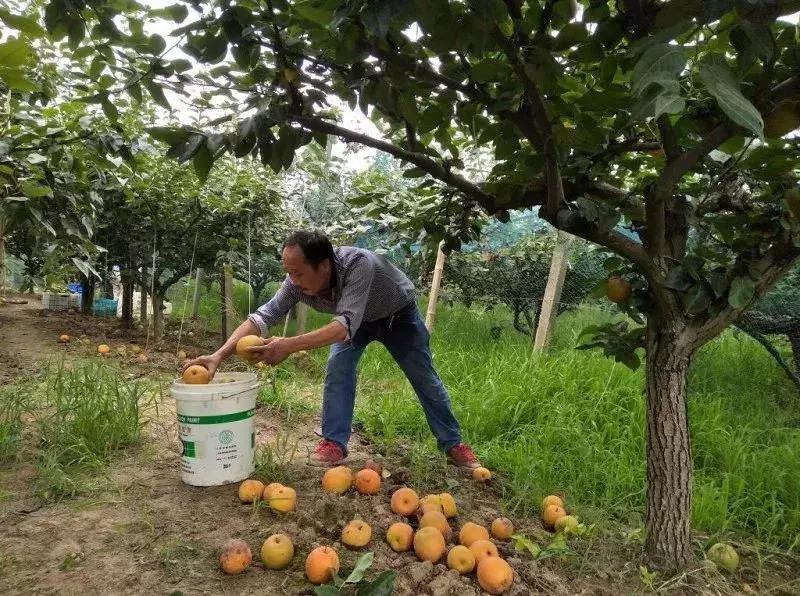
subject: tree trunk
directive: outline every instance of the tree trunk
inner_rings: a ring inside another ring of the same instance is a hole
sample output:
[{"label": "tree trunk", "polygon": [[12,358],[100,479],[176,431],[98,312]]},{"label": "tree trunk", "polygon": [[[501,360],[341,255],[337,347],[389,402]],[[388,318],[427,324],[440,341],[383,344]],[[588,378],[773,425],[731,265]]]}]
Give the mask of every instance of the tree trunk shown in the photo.
[{"label": "tree trunk", "polygon": [[148,316],[147,312],[148,310],[148,295],[147,290],[145,286],[140,286],[140,322],[142,325],[146,325]]},{"label": "tree trunk", "polygon": [[87,277],[82,277],[81,282],[81,312],[84,314],[91,314],[94,299],[95,279],[92,275]]},{"label": "tree trunk", "polygon": [[443,252],[443,242],[439,243],[436,260],[434,268],[434,272],[429,295],[429,300],[426,314],[425,325],[428,331],[431,332],[435,321],[438,303],[438,299],[440,291],[445,261],[445,255]]},{"label": "tree trunk", "polygon": [[5,237],[4,228],[0,224],[0,297],[4,294],[5,290],[6,273],[5,266],[6,259],[5,258]]},{"label": "tree trunk", "polygon": [[690,529],[693,471],[687,413],[687,375],[692,355],[691,342],[687,332],[677,322],[672,329],[660,328],[652,316],[647,329],[646,393],[647,459],[646,550],[655,568],[671,571],[681,568],[689,562],[691,552]]},{"label": "tree trunk", "polygon": [[197,319],[199,312],[200,301],[201,293],[201,287],[203,276],[203,268],[198,267],[196,271],[196,275],[191,317],[193,320]]},{"label": "tree trunk", "polygon": [[796,374],[800,374],[800,328],[792,333],[787,334],[792,350],[795,369]]},{"label": "tree trunk", "polygon": [[160,341],[163,331],[163,320],[164,320],[162,307],[163,297],[157,292],[153,292],[151,298],[152,304],[153,326],[153,333],[154,341]]},{"label": "tree trunk", "polygon": [[121,271],[122,290],[121,325],[123,329],[131,329],[133,325],[133,296],[134,284],[131,267],[123,267]]},{"label": "tree trunk", "polygon": [[226,288],[226,277],[225,268],[222,266],[220,274],[220,306],[221,328],[221,339],[223,344],[228,339],[229,335],[227,326],[228,320],[226,310],[227,303]]}]

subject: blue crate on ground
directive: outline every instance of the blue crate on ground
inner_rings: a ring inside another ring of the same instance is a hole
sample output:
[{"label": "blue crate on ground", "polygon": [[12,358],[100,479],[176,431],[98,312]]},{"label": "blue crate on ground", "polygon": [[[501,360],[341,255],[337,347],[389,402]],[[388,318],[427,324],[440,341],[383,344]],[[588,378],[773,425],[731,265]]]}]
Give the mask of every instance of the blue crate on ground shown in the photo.
[{"label": "blue crate on ground", "polygon": [[93,304],[92,313],[98,316],[113,317],[117,315],[117,307],[118,301],[110,299],[96,299]]},{"label": "blue crate on ground", "polygon": [[80,283],[68,283],[67,287],[70,293],[77,294],[81,294],[82,292],[82,287]]}]

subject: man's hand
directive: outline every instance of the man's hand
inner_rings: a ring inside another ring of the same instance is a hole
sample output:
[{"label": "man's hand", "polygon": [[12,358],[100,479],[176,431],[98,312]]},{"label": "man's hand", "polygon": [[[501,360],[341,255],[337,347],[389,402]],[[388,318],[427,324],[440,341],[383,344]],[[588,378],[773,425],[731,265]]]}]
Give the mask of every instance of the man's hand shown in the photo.
[{"label": "man's hand", "polygon": [[182,374],[189,366],[196,365],[204,366],[209,372],[209,380],[213,378],[218,367],[222,360],[222,357],[216,354],[204,355],[194,359],[185,361],[181,369]]},{"label": "man's hand", "polygon": [[286,359],[290,354],[294,352],[290,343],[289,338],[279,337],[272,337],[265,340],[264,345],[258,346],[252,346],[246,349],[256,354],[259,360],[271,365],[277,365]]}]

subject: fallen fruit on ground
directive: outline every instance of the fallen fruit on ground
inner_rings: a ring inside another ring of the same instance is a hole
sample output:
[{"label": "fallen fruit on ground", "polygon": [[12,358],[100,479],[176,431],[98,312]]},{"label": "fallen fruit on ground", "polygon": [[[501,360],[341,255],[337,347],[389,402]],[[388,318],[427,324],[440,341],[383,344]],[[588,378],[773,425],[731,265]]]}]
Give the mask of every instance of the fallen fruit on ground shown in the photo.
[{"label": "fallen fruit on ground", "polygon": [[188,356],[185,350],[179,350],[176,355],[178,359],[182,361],[187,359]]},{"label": "fallen fruit on ground", "polygon": [[116,349],[117,354],[121,356],[125,356],[127,353],[127,349],[125,346],[121,346]]},{"label": "fallen fruit on ground", "polygon": [[465,575],[470,573],[474,570],[476,563],[475,557],[471,550],[467,547],[462,545],[457,545],[450,549],[447,558],[447,564],[449,568],[457,570],[460,574]]},{"label": "fallen fruit on ground", "polygon": [[221,567],[226,574],[240,574],[249,566],[252,561],[252,554],[249,546],[245,541],[238,539],[230,539],[223,547],[219,558]]},{"label": "fallen fruit on ground", "polygon": [[421,528],[415,533],[413,541],[414,549],[416,555],[422,561],[429,561],[433,563],[437,563],[445,553],[446,547],[445,539],[442,534],[438,529],[429,526]]},{"label": "fallen fruit on ground", "polygon": [[477,575],[479,584],[483,590],[493,595],[498,595],[507,591],[511,586],[513,582],[513,571],[510,565],[506,561],[499,557],[486,557],[477,564]]},{"label": "fallen fruit on ground", "polygon": [[625,279],[619,276],[612,276],[607,279],[606,295],[609,300],[617,304],[626,302],[630,298],[631,292],[631,284]]},{"label": "fallen fruit on ground", "polygon": [[138,363],[146,363],[150,360],[149,359],[147,355],[143,353],[141,353],[137,355],[136,360]]},{"label": "fallen fruit on ground", "polygon": [[413,539],[414,533],[413,529],[409,524],[402,522],[396,522],[389,527],[386,534],[386,541],[395,552],[405,552],[411,549],[413,545]]},{"label": "fallen fruit on ground", "polygon": [[488,530],[484,527],[473,522],[466,522],[462,527],[459,533],[459,543],[468,547],[473,543],[479,540],[489,540],[490,536]]},{"label": "fallen fruit on ground", "polygon": [[419,505],[419,498],[416,492],[412,489],[404,487],[397,490],[392,494],[391,501],[391,508],[392,512],[399,515],[410,516],[416,511]]},{"label": "fallen fruit on ground", "polygon": [[449,493],[441,493],[439,497],[443,512],[446,518],[451,518],[457,516],[457,506],[453,496]]},{"label": "fallen fruit on ground", "polygon": [[558,520],[567,515],[564,509],[556,505],[549,505],[544,511],[542,517],[543,522],[546,528],[553,530]]},{"label": "fallen fruit on ground", "polygon": [[478,482],[488,482],[491,478],[491,471],[484,467],[478,467],[473,470],[472,475],[473,479]]},{"label": "fallen fruit on ground", "polygon": [[289,565],[294,554],[294,546],[290,537],[284,534],[274,534],[267,539],[262,546],[261,551],[261,557],[264,564],[267,568],[275,570],[283,569]]},{"label": "fallen fruit on ground", "polygon": [[134,344],[134,345],[131,346],[131,352],[135,355],[136,355],[142,352],[142,348],[139,346]]},{"label": "fallen fruit on ground", "polygon": [[579,524],[577,518],[571,515],[566,515],[556,520],[555,525],[555,531],[567,534],[575,531]]},{"label": "fallen fruit on ground", "polygon": [[280,483],[274,482],[265,486],[262,498],[264,501],[268,501],[273,492],[278,488],[284,486]]},{"label": "fallen fruit on ground", "polygon": [[338,555],[334,549],[326,546],[323,546],[313,549],[306,558],[305,567],[306,578],[313,584],[321,584],[326,583],[332,580],[334,574],[338,573],[340,564]]},{"label": "fallen fruit on ground", "polygon": [[268,502],[269,506],[273,511],[286,513],[285,512],[294,511],[296,506],[296,492],[292,487],[280,486],[272,491]]},{"label": "fallen fruit on ground", "polygon": [[495,557],[500,556],[496,547],[490,540],[479,540],[472,543],[469,548],[478,564],[486,557]]},{"label": "fallen fruit on ground", "polygon": [[355,476],[354,486],[359,493],[366,495],[375,495],[379,492],[381,484],[380,475],[374,470],[365,468],[357,472]]},{"label": "fallen fruit on ground", "polygon": [[253,502],[261,499],[264,491],[264,484],[258,480],[252,479],[247,479],[241,483],[238,492],[239,499],[243,503],[253,503]]},{"label": "fallen fruit on ground", "polygon": [[429,527],[433,527],[440,531],[446,542],[451,538],[452,531],[446,517],[439,511],[428,511],[421,516],[419,522],[419,528]]},{"label": "fallen fruit on ground", "polygon": [[722,542],[717,542],[707,552],[708,559],[715,563],[717,567],[728,572],[732,572],[736,570],[739,564],[739,556],[736,550],[730,544]]},{"label": "fallen fruit on ground", "polygon": [[547,495],[542,501],[541,508],[542,513],[547,507],[551,505],[555,505],[559,507],[564,508],[564,503],[560,496],[554,495]]},{"label": "fallen fruit on ground", "polygon": [[327,492],[339,495],[343,494],[349,490],[353,483],[353,474],[351,469],[346,466],[339,466],[328,469],[324,474],[322,480],[322,488]]},{"label": "fallen fruit on ground", "polygon": [[362,520],[353,520],[344,527],[341,534],[341,541],[346,545],[353,548],[361,548],[367,545],[371,539],[372,531],[370,526]]},{"label": "fallen fruit on ground", "polygon": [[513,523],[507,518],[496,518],[491,525],[491,533],[493,537],[499,540],[507,540],[510,538],[514,531]]},{"label": "fallen fruit on ground", "polygon": [[200,365],[191,365],[183,372],[182,377],[183,382],[187,384],[208,384],[210,380],[210,375],[208,369]]},{"label": "fallen fruit on ground", "polygon": [[111,350],[109,346],[106,344],[100,344],[97,349],[97,352],[101,355],[105,355],[109,354]]},{"label": "fallen fruit on ground", "polygon": [[238,357],[250,363],[254,363],[258,361],[258,354],[248,351],[247,348],[263,345],[264,343],[263,339],[256,335],[247,335],[238,340],[236,346],[236,353]]},{"label": "fallen fruit on ground", "polygon": [[62,334],[59,338],[59,343],[68,343],[70,340],[70,336],[66,334]]}]

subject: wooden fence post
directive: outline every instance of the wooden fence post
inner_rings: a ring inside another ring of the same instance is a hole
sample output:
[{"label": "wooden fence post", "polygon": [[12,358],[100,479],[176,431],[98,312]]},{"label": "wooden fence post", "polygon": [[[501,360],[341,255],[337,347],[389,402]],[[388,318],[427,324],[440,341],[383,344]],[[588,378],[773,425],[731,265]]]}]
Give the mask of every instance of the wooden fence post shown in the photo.
[{"label": "wooden fence post", "polygon": [[429,332],[432,331],[436,315],[438,298],[440,290],[445,260],[445,255],[442,250],[443,242],[440,242],[438,248],[431,288],[427,309],[425,325]]},{"label": "wooden fence post", "polygon": [[541,306],[540,314],[534,342],[534,351],[544,351],[549,344],[558,309],[568,265],[568,249],[573,237],[559,230],[552,257],[549,274]]},{"label": "wooden fence post", "polygon": [[193,298],[193,302],[191,314],[191,319],[197,319],[199,312],[200,301],[201,293],[201,286],[203,275],[203,268],[198,267],[196,271],[195,287],[194,292]]}]

